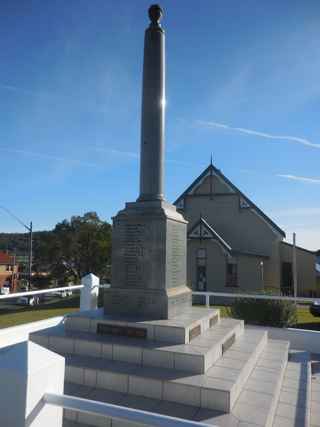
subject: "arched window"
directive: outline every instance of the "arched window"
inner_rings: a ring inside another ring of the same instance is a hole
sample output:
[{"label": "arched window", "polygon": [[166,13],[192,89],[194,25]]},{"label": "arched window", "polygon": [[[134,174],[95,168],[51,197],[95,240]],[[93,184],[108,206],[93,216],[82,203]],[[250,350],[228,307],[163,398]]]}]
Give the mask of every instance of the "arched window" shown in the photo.
[{"label": "arched window", "polygon": [[207,290],[207,274],[206,270],[207,260],[207,252],[205,248],[199,248],[197,251],[196,265],[197,275],[197,284],[196,282],[197,291],[202,292],[206,292]]}]

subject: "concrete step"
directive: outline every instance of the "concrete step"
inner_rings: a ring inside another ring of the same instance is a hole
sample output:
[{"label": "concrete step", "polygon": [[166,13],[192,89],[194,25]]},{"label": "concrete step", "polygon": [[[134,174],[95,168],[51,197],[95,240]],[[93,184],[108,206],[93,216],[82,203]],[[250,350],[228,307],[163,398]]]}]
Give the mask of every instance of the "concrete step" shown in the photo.
[{"label": "concrete step", "polygon": [[275,416],[273,427],[284,427],[290,425],[294,426],[309,427],[310,423],[311,395],[311,368],[310,353],[302,351],[295,351],[289,353],[289,360],[285,372]]},{"label": "concrete step", "polygon": [[87,332],[95,334],[99,333],[103,333],[111,335],[121,335],[143,337],[148,340],[163,341],[173,344],[188,344],[196,336],[200,335],[220,321],[220,310],[195,307],[191,307],[185,314],[181,314],[171,319],[153,320],[121,316],[109,315],[104,314],[102,309],[73,313],[66,316],[64,321],[65,329],[69,331]]},{"label": "concrete step", "polygon": [[226,350],[228,345],[232,344],[234,339],[239,338],[243,332],[243,321],[228,318],[223,319],[189,344],[173,345],[169,342],[160,342],[141,339],[109,336],[75,331],[66,331],[63,325],[43,331],[39,331],[30,335],[31,340],[51,350],[63,355],[70,354],[99,357],[109,360],[132,363],[137,365],[182,370],[197,374],[203,374],[217,361]]},{"label": "concrete step", "polygon": [[238,396],[245,381],[254,367],[257,359],[266,344],[267,337],[266,332],[246,331],[237,340],[233,347],[227,350],[211,369],[205,374],[192,374],[185,370],[158,368],[143,366],[131,363],[109,360],[99,357],[72,355],[66,356],[66,381],[73,383],[137,396],[148,397],[158,400],[164,400],[182,404],[229,412]]},{"label": "concrete step", "polygon": [[[287,364],[288,356],[289,343],[285,341],[275,340],[269,340],[244,386],[232,410],[231,414],[238,419],[241,425],[252,425],[262,427],[272,427],[282,384]],[[295,427],[294,423],[287,426]]]}]

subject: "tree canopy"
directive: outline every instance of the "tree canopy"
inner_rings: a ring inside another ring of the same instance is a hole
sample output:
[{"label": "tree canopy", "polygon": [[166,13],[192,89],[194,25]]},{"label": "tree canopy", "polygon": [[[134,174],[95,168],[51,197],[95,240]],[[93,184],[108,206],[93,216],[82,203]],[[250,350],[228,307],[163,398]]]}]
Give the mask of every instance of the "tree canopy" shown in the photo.
[{"label": "tree canopy", "polygon": [[81,216],[72,216],[70,220],[66,219],[56,225],[52,232],[44,234],[39,241],[35,253],[35,270],[42,271],[45,267],[52,275],[52,276],[60,281],[72,280],[76,282],[87,273],[92,273],[102,278],[109,275],[111,251],[111,225],[105,221],[101,220],[95,212],[89,212]]}]

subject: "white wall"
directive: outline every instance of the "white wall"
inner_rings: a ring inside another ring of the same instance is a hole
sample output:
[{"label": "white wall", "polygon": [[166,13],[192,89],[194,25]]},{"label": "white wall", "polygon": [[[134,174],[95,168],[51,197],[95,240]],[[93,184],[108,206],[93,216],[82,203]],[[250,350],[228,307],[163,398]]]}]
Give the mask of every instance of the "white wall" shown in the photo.
[{"label": "white wall", "polygon": [[268,335],[270,339],[276,339],[290,341],[290,347],[291,349],[308,351],[312,353],[316,353],[320,354],[320,331],[315,331],[298,329],[288,328],[262,327],[247,325],[246,324],[246,328],[251,329],[262,329],[268,331]]},{"label": "white wall", "polygon": [[0,330],[0,348],[6,347],[12,345],[28,340],[30,333],[52,327],[57,325],[63,321],[63,316],[46,319],[41,321],[33,322],[17,326],[1,329]]}]

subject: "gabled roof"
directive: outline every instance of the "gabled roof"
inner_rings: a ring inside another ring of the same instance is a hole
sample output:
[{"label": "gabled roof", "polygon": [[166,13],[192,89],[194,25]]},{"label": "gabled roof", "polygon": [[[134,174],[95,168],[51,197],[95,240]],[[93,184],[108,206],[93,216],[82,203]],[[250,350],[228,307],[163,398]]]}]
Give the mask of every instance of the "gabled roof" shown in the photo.
[{"label": "gabled roof", "polygon": [[203,217],[200,217],[200,218],[193,226],[188,232],[188,238],[193,239],[212,239],[217,241],[230,253],[232,250],[231,246],[213,229],[213,227],[208,224]]},{"label": "gabled roof", "polygon": [[270,226],[284,237],[286,237],[285,232],[276,224],[259,208],[244,194],[225,176],[223,175],[221,171],[211,164],[210,164],[182,194],[178,197],[174,203],[174,205],[177,205],[198,186],[204,178],[213,174],[219,178],[234,191],[234,193],[238,194],[243,201],[254,211],[267,222]]},{"label": "gabled roof", "polygon": [[[316,252],[311,250],[309,250],[299,246],[296,246],[297,251],[298,250],[300,250],[304,251],[308,253],[316,256]],[[293,244],[288,242],[282,241],[281,244],[284,245],[291,246],[289,247],[293,248]]]}]

